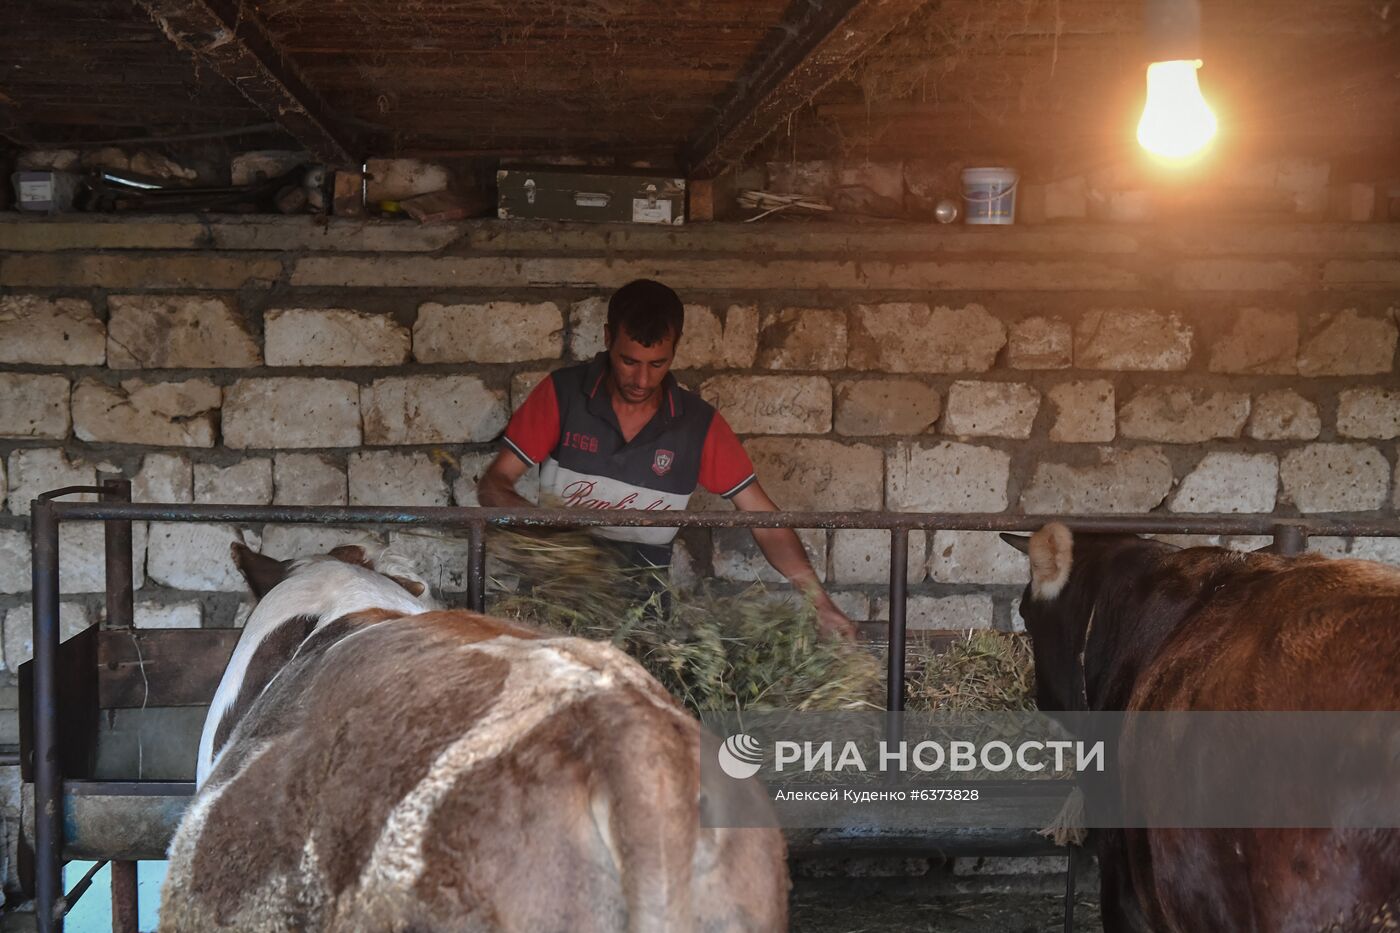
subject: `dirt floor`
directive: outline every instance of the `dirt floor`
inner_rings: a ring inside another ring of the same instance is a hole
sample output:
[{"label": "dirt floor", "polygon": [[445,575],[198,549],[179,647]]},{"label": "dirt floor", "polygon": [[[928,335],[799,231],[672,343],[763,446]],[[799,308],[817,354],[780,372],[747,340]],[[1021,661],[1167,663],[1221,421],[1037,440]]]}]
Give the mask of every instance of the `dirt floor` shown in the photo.
[{"label": "dirt floor", "polygon": [[[1025,893],[994,893],[949,895],[921,899],[869,897],[838,902],[826,897],[798,894],[793,898],[790,922],[790,933],[1063,933],[1063,896]],[[1079,933],[1098,933],[1102,930],[1097,901],[1081,894],[1076,903],[1074,932]]]},{"label": "dirt floor", "polygon": [[[1015,893],[955,894],[925,899],[866,897],[835,902],[825,897],[794,896],[790,921],[790,933],[1063,933],[1063,899],[1057,895]],[[1074,933],[1101,933],[1097,903],[1081,895],[1077,902]],[[0,933],[26,933],[35,929],[32,913],[0,913]]]}]

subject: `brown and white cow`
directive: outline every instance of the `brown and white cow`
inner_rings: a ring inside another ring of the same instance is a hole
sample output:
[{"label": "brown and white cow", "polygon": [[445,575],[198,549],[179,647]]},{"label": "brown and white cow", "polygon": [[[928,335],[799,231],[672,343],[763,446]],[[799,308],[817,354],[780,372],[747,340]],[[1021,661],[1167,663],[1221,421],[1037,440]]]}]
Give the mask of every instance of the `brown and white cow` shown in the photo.
[{"label": "brown and white cow", "polygon": [[718,829],[701,826],[700,725],[630,658],[605,643],[558,637],[465,611],[422,611],[421,581],[406,573],[380,574],[359,548],[338,550],[335,556],[280,564],[235,544],[235,559],[261,600],[244,636],[255,644],[228,667],[240,681],[210,715],[210,767],[172,843],[160,921],[161,931],[570,931],[773,931],[785,929],[788,883],[784,841],[777,829]]},{"label": "brown and white cow", "polygon": [[[1032,575],[1020,608],[1033,644],[1038,705],[1048,711],[1285,711],[1400,710],[1400,570],[1364,561],[1239,552],[1213,547],[1183,549],[1129,535],[1074,534],[1055,522],[1030,537],[1002,536],[1029,555]],[[1179,829],[1100,830],[1097,835],[1105,930],[1162,933],[1282,933],[1286,931],[1376,931],[1400,926],[1400,829]],[[1135,751],[1131,727],[1124,727],[1119,750],[1125,762]],[[1153,748],[1157,761],[1174,761],[1173,749]],[[1190,782],[1190,773],[1160,776],[1161,781]]]}]

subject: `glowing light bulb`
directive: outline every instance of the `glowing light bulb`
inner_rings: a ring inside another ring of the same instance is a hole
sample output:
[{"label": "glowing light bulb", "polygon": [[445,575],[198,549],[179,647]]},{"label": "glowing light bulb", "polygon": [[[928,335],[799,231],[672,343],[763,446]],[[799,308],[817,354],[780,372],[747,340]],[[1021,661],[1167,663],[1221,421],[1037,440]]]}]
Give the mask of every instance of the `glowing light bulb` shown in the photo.
[{"label": "glowing light bulb", "polygon": [[1211,141],[1217,131],[1217,119],[1200,92],[1196,71],[1203,63],[1199,60],[1177,60],[1151,63],[1147,70],[1147,101],[1137,129],[1137,140],[1149,152],[1166,158],[1181,159],[1195,155]]}]

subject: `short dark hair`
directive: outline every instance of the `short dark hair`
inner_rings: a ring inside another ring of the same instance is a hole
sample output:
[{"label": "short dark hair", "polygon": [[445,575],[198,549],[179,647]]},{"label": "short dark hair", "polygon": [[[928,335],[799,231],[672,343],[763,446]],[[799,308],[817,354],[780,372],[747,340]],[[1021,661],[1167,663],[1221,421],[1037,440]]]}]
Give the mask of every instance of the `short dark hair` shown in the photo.
[{"label": "short dark hair", "polygon": [[607,324],[614,338],[623,331],[632,339],[649,348],[671,335],[678,342],[683,329],[684,309],[680,298],[672,289],[661,283],[648,279],[638,279],[623,285],[611,296],[608,306]]}]

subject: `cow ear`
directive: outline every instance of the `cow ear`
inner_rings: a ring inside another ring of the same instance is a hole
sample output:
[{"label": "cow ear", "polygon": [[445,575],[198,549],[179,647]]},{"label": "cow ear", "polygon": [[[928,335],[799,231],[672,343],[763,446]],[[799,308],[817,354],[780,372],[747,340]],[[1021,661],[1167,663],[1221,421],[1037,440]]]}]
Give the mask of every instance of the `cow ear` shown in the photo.
[{"label": "cow ear", "polygon": [[1000,537],[1003,541],[1023,554],[1028,553],[1031,539],[1030,536],[1005,533],[1001,533]]},{"label": "cow ear", "polygon": [[415,597],[420,597],[426,592],[427,586],[422,581],[400,576],[389,575],[389,578],[395,582]]},{"label": "cow ear", "polygon": [[1032,574],[1031,587],[1032,598],[1052,601],[1058,596],[1069,578],[1072,561],[1073,537],[1069,529],[1061,523],[1052,522],[1038,531],[1030,538],[1028,549]]},{"label": "cow ear", "polygon": [[364,548],[358,545],[341,545],[330,550],[329,555],[339,561],[372,569],[372,564]]},{"label": "cow ear", "polygon": [[272,589],[286,578],[290,561],[280,561],[254,551],[241,542],[234,542],[231,546],[232,559],[247,582],[257,599],[261,600]]}]

